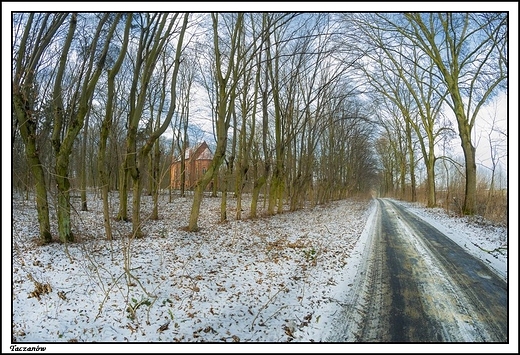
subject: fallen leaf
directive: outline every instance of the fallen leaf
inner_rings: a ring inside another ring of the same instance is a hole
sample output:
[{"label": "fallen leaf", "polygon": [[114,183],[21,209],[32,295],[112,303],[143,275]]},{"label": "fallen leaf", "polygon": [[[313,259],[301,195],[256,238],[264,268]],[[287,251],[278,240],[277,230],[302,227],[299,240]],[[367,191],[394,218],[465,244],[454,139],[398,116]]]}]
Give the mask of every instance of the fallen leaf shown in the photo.
[{"label": "fallen leaf", "polygon": [[159,332],[163,332],[163,331],[168,329],[170,322],[171,321],[167,321],[167,322],[159,327],[157,331]]}]

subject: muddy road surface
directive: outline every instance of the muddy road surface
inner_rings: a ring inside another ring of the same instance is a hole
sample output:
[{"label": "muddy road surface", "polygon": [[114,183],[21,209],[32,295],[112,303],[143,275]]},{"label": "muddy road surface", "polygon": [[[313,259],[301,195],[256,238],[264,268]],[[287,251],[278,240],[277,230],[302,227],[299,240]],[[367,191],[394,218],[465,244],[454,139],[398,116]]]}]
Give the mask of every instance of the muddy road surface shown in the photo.
[{"label": "muddy road surface", "polygon": [[337,320],[336,333],[328,340],[344,342],[415,342],[492,342],[503,343],[508,342],[508,320],[507,283],[491,271],[483,262],[467,253],[464,249],[433,227],[395,202],[378,198],[375,219],[364,251],[363,258],[353,289]]}]

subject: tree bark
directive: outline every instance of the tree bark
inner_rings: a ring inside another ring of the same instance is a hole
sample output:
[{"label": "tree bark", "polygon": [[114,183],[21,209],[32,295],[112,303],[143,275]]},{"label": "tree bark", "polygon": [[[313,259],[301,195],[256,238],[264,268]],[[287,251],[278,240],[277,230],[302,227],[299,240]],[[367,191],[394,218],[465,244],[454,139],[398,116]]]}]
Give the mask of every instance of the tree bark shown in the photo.
[{"label": "tree bark", "polygon": [[110,181],[107,172],[108,168],[106,158],[106,149],[108,137],[113,124],[113,117],[114,111],[113,109],[115,93],[115,78],[120,69],[126,54],[132,18],[132,13],[127,14],[127,18],[121,50],[112,69],[108,70],[108,95],[105,114],[101,127],[99,148],[98,153],[98,167],[103,205],[103,213],[105,233],[108,240],[112,240],[112,232],[110,220],[110,211],[108,198],[109,196]]},{"label": "tree bark", "polygon": [[81,211],[88,211],[87,200],[87,176],[86,157],[88,133],[89,112],[87,114],[84,125],[81,149],[81,153],[80,160],[81,158],[80,167],[80,187],[81,207]]},{"label": "tree bark", "polygon": [[245,55],[239,51],[240,41],[240,36],[243,31],[243,23],[244,13],[238,13],[236,22],[231,30],[231,43],[229,57],[229,63],[227,63],[227,71],[223,73],[223,60],[221,56],[219,41],[218,14],[212,13],[213,33],[213,50],[215,55],[217,88],[217,101],[216,134],[217,144],[213,159],[207,171],[197,183],[195,188],[194,197],[188,228],[189,232],[198,230],[198,221],[200,210],[200,206],[205,188],[216,175],[225,157],[228,137],[227,136],[229,128],[236,97],[236,87],[238,83],[239,73],[239,68],[235,66],[241,61],[235,57]]},{"label": "tree bark", "polygon": [[[110,14],[105,14],[99,22],[91,44],[91,52],[85,60],[86,71],[81,75],[76,92],[79,102],[77,108],[75,102],[70,102],[68,108],[73,114],[68,124],[65,136],[61,140],[61,134],[65,121],[65,116],[62,93],[62,79],[65,72],[68,54],[77,25],[77,14],[73,14],[67,37],[62,52],[53,92],[53,114],[54,122],[52,142],[56,155],[56,165],[55,169],[58,192],[58,204],[57,209],[59,238],[63,242],[72,242],[74,238],[71,228],[70,205],[70,183],[68,173],[70,157],[74,141],[83,127],[95,89],[103,68],[112,36],[121,15],[117,15],[109,30],[104,43],[100,57],[96,58],[94,50],[97,46],[98,41],[101,37],[100,33]],[[94,61],[98,62],[94,68]]]},{"label": "tree bark", "polygon": [[[13,51],[13,59],[15,59],[15,72],[12,83],[13,91],[13,107],[21,137],[25,147],[25,153],[35,184],[35,191],[36,207],[39,226],[39,239],[42,244],[46,244],[52,241],[50,226],[49,209],[44,167],[41,161],[37,144],[37,119],[34,115],[36,98],[35,85],[35,78],[40,60],[55,34],[69,15],[65,13],[51,15],[47,13],[40,18],[41,22],[35,21],[35,13],[29,13],[17,53]],[[50,18],[52,22],[46,27]],[[41,24],[44,25],[39,28],[35,28]]]},{"label": "tree bark", "polygon": [[46,244],[52,241],[52,236],[50,230],[50,224],[48,200],[44,169],[39,157],[38,150],[36,144],[36,123],[30,115],[31,110],[28,107],[28,103],[24,103],[23,97],[27,97],[26,94],[22,94],[18,92],[18,87],[13,92],[14,110],[16,115],[21,136],[25,146],[25,154],[35,182],[35,193],[36,205],[39,227],[39,239],[42,244]]}]

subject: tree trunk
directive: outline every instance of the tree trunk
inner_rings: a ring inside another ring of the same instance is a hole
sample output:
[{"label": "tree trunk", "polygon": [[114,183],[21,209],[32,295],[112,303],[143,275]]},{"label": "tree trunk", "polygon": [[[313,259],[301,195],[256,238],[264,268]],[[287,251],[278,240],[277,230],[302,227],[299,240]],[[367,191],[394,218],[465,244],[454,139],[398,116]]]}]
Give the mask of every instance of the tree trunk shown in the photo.
[{"label": "tree trunk", "polygon": [[133,190],[132,211],[132,236],[136,238],[142,238],[143,234],[141,227],[142,223],[140,217],[140,206],[141,190],[142,180],[138,173],[136,176],[132,176],[133,185],[132,190]]},{"label": "tree trunk", "polygon": [[49,210],[44,170],[38,154],[38,150],[36,144],[36,124],[25,109],[25,105],[22,95],[16,93],[13,95],[14,109],[18,122],[20,134],[24,142],[27,161],[30,167],[35,183],[36,206],[39,225],[39,238],[42,244],[46,244],[52,241],[52,236],[50,230],[50,225]]},{"label": "tree trunk", "polygon": [[44,244],[50,243],[52,240],[52,236],[50,231],[50,227],[49,210],[47,196],[47,190],[45,184],[45,177],[42,165],[39,162],[39,157],[33,158],[33,162],[29,161],[31,165],[31,170],[33,174],[35,181],[36,205],[38,219],[39,225],[39,235],[40,241]]},{"label": "tree trunk", "polygon": [[116,20],[111,24],[109,32],[106,36],[99,35],[110,14],[105,14],[99,23],[91,45],[95,49],[99,38],[105,39],[101,55],[97,58],[92,51],[86,64],[86,74],[81,78],[82,82],[76,89],[79,104],[76,109],[74,101],[69,103],[69,109],[73,111],[77,110],[68,123],[65,136],[61,140],[61,133],[66,117],[62,97],[62,80],[65,70],[71,42],[76,29],[77,14],[73,14],[68,34],[60,59],[60,63],[53,91],[53,108],[54,124],[52,138],[52,142],[56,155],[56,179],[58,191],[58,228],[60,240],[64,242],[73,241],[73,234],[71,230],[70,209],[70,183],[68,174],[69,160],[72,150],[74,141],[83,127],[95,89],[103,68],[111,39],[121,15],[117,15]]},{"label": "tree trunk", "polygon": [[[52,23],[45,31],[32,26],[38,26],[39,21],[34,21],[35,14],[30,12],[19,44],[19,51],[13,52],[14,68],[15,73],[12,79],[13,107],[18,126],[25,148],[25,154],[34,179],[37,216],[39,225],[39,239],[42,244],[46,244],[52,241],[52,236],[50,230],[49,210],[44,168],[40,159],[38,148],[36,141],[37,135],[37,118],[32,116],[35,111],[35,78],[38,73],[40,60],[58,30],[69,15],[65,14],[44,14],[42,18],[45,22],[51,17]],[[32,40],[32,34],[39,34]]]},{"label": "tree trunk", "polygon": [[153,220],[159,220],[158,209],[158,200],[160,187],[161,183],[160,172],[160,153],[159,140],[156,140],[154,148],[154,154],[152,174],[152,188],[153,208],[152,213],[150,218]]},{"label": "tree trunk", "polygon": [[283,180],[282,180],[279,187],[278,194],[277,199],[278,197],[278,208],[277,213],[281,214],[282,212],[283,214],[284,195],[285,193],[285,184]]},{"label": "tree trunk", "polygon": [[224,178],[224,184],[221,197],[221,206],[220,211],[221,209],[220,216],[220,222],[224,222],[227,221],[227,180],[226,182],[227,178],[225,176]]},{"label": "tree trunk", "polygon": [[101,191],[103,203],[103,214],[105,231],[106,237],[109,241],[113,239],[112,234],[110,219],[110,213],[108,199],[109,197],[108,184],[106,183],[102,185]]},{"label": "tree trunk", "polygon": [[[175,59],[170,84],[170,105],[163,123],[157,122],[158,128],[149,134],[143,146],[138,151],[136,142],[137,136],[137,131],[142,114],[144,110],[148,87],[159,56],[165,47],[165,43],[173,32],[173,24],[176,23],[176,19],[179,14],[175,12],[173,20],[170,18],[168,27],[163,34],[163,29],[170,14],[161,14],[161,20],[157,32],[153,35],[154,39],[151,49],[148,44],[140,43],[140,49],[145,51],[140,53],[146,53],[146,62],[143,67],[144,79],[135,81],[136,85],[140,80],[141,89],[138,94],[137,101],[130,114],[130,121],[127,139],[129,149],[128,152],[133,154],[127,165],[134,184],[133,189],[133,210],[132,217],[133,234],[138,237],[142,236],[140,213],[140,202],[142,186],[142,173],[154,145],[169,126],[176,109],[177,97],[176,90],[177,80],[181,55],[182,51],[184,34],[188,23],[188,14],[184,13],[182,24],[177,42],[175,53]],[[163,86],[166,82],[166,70],[165,72]]]},{"label": "tree trunk", "polygon": [[435,162],[434,158],[430,157],[427,162],[427,207],[430,208],[436,207],[435,184],[435,175],[434,168]]},{"label": "tree trunk", "polygon": [[279,180],[276,167],[269,187],[268,206],[267,210],[267,214],[271,216],[275,214],[276,201],[278,189],[279,181]]},{"label": "tree trunk", "polygon": [[236,220],[241,220],[242,216],[241,214],[242,210],[242,192],[240,188],[238,192],[237,191],[237,196],[236,209],[237,207],[236,214]]},{"label": "tree trunk", "polygon": [[255,179],[254,185],[253,187],[251,204],[250,211],[250,218],[256,218],[257,216],[257,212],[258,200],[260,191],[265,184],[266,180],[265,176],[261,176],[259,179]]},{"label": "tree trunk", "polygon": [[465,170],[466,174],[465,195],[464,205],[463,206],[462,211],[464,215],[472,215],[475,213],[476,205],[477,181],[476,174],[476,170],[475,149],[472,144],[470,140],[466,140],[462,142],[462,146],[465,158]]},{"label": "tree trunk", "polygon": [[219,48],[219,29],[218,22],[219,14],[211,14],[213,25],[213,34],[215,62],[217,103],[216,107],[217,111],[215,128],[217,145],[213,159],[207,171],[196,184],[195,193],[188,229],[193,232],[198,229],[197,223],[199,215],[203,192],[211,180],[216,176],[221,165],[225,157],[228,137],[227,136],[230,125],[231,115],[233,112],[236,96],[236,87],[238,80],[238,68],[235,63],[240,63],[239,56],[243,54],[238,50],[240,43],[240,36],[243,32],[243,13],[237,14],[237,21],[231,30],[231,43],[226,73],[222,72],[224,62],[221,56],[221,48]]},{"label": "tree trunk", "polygon": [[188,230],[193,232],[199,230],[198,224],[198,220],[200,212],[200,207],[203,197],[204,190],[216,174],[218,169],[222,163],[224,159],[225,149],[227,142],[225,139],[224,141],[218,142],[215,154],[213,159],[208,169],[201,179],[196,183],[194,191],[194,196],[189,222]]},{"label": "tree trunk", "polygon": [[70,201],[70,183],[68,175],[68,169],[69,161],[67,153],[62,155],[58,155],[55,169],[58,192],[57,217],[58,219],[58,232],[61,243],[74,242],[74,237],[71,228]]},{"label": "tree trunk", "polygon": [[128,221],[128,179],[129,181],[128,174],[128,170],[126,167],[126,158],[122,164],[120,168],[120,173],[119,194],[119,198],[120,202],[118,215],[116,220],[124,221]]},{"label": "tree trunk", "polygon": [[407,119],[405,123],[406,125],[406,135],[407,145],[409,157],[409,170],[411,185],[411,202],[417,202],[416,189],[415,165],[415,160],[413,146],[411,130],[410,123]]},{"label": "tree trunk", "polygon": [[180,181],[180,195],[181,197],[185,197],[185,193],[186,175],[186,166],[185,153],[187,148],[186,145],[186,135],[183,144],[183,148],[181,152],[180,171],[181,176]]},{"label": "tree trunk", "polygon": [[[75,12],[71,17],[69,28],[66,39],[63,45],[53,91],[53,111],[54,125],[51,139],[56,156],[55,171],[55,177],[58,193],[57,215],[59,240],[65,243],[73,241],[73,235],[71,230],[70,215],[70,182],[68,177],[69,159],[69,155],[71,154],[72,142],[79,132],[83,123],[82,119],[84,118],[80,112],[77,113],[75,119],[70,125],[65,138],[61,139],[62,129],[65,117],[61,85],[63,77],[65,73],[67,58],[76,28],[77,19],[77,15]],[[78,86],[76,94],[81,95]],[[82,93],[86,96],[86,91]],[[85,110],[86,106],[81,108]]]},{"label": "tree trunk", "polygon": [[85,121],[83,135],[82,140],[81,153],[80,160],[81,158],[80,167],[80,185],[81,207],[81,211],[88,211],[87,204],[87,195],[86,191],[87,187],[87,177],[86,160],[86,156],[88,133],[88,129],[89,115],[87,114]]},{"label": "tree trunk", "polygon": [[198,231],[199,229],[198,224],[198,220],[200,213],[200,208],[203,196],[204,186],[203,188],[202,184],[198,184],[195,186],[194,193],[194,197],[191,211],[190,216],[188,230],[191,231]]}]

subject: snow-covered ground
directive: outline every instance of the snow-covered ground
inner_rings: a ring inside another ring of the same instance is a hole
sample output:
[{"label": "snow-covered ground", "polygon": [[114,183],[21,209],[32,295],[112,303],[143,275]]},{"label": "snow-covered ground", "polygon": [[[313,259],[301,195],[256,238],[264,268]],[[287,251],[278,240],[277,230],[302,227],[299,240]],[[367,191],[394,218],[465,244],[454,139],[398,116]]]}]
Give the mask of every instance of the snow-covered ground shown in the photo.
[{"label": "snow-covered ground", "polygon": [[[35,238],[38,228],[33,203],[12,195],[12,246],[4,223],[4,273],[12,266],[12,280],[3,277],[4,291],[12,285],[11,312],[3,312],[3,350],[9,350],[10,338],[17,342],[30,342],[57,352],[305,352],[371,352],[381,350],[385,352],[415,352],[420,350],[387,344],[376,349],[369,344],[293,344],[324,341],[332,330],[331,322],[353,283],[375,207],[373,201],[348,200],[257,219],[235,220],[236,199],[228,198],[228,222],[220,224],[220,198],[204,198],[198,233],[185,232],[192,200],[175,196],[172,203],[167,203],[167,196],[161,196],[160,220],[144,222],[145,238],[129,239],[130,223],[112,221],[115,238],[112,242],[105,240],[100,201],[97,197],[89,200],[89,211],[79,211],[79,200],[73,200],[76,237],[79,242],[68,245],[56,243],[38,247]],[[409,210],[421,216],[486,262],[499,274],[506,278],[508,229],[446,216],[442,210],[426,210],[416,205],[407,204]],[[467,352],[469,348],[451,344],[449,348],[437,348],[441,352]],[[151,211],[150,197],[143,197],[143,218]],[[249,198],[243,202],[243,218],[248,216]],[[4,307],[9,307],[8,292],[2,294]],[[117,212],[117,199],[114,195],[111,209]],[[482,250],[500,250],[490,254]],[[235,343],[224,348],[223,343]],[[89,343],[80,346],[74,342]]]}]

